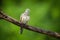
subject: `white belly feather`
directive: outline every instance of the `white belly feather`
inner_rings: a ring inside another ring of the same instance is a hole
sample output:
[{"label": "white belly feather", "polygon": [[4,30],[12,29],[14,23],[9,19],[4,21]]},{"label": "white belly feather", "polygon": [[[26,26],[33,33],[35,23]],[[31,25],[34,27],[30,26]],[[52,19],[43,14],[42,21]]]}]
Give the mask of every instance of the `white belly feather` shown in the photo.
[{"label": "white belly feather", "polygon": [[24,16],[26,15],[20,17],[23,19],[20,19],[23,24],[24,22],[24,24],[28,22],[30,18],[28,17],[30,16]]}]

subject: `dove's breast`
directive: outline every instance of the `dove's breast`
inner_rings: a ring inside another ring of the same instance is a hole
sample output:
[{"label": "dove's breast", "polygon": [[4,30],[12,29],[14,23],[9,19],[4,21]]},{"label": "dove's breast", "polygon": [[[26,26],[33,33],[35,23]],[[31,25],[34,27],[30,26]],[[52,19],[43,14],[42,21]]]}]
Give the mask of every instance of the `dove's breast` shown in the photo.
[{"label": "dove's breast", "polygon": [[28,16],[24,16],[26,15],[20,17],[22,18],[21,21],[23,23],[27,23],[29,21],[30,17]]}]

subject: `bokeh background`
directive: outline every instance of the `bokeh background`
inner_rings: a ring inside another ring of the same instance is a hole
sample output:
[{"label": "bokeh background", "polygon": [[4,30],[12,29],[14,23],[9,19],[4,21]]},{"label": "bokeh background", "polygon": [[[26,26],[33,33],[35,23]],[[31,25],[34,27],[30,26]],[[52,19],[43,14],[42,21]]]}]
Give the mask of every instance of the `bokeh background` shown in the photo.
[{"label": "bokeh background", "polygon": [[[28,22],[29,25],[36,26],[38,28],[45,29],[43,30],[48,30],[60,33],[60,0],[0,0],[0,8],[2,8],[5,13],[6,14],[14,18],[19,21],[21,19],[19,18],[21,14],[25,11],[26,8],[29,8],[31,10],[30,13],[30,18],[31,16],[29,23]],[[17,26],[11,23],[4,20],[0,19],[0,40],[60,40],[60,39],[59,39],[49,36],[42,34],[41,34],[31,31],[24,29],[24,31],[22,35],[20,33],[20,28]]]}]

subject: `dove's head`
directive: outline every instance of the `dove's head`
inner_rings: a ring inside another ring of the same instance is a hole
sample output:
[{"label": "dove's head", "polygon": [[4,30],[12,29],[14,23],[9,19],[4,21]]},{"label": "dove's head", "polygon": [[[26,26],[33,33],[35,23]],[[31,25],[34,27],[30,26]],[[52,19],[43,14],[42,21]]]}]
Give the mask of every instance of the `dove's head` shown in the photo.
[{"label": "dove's head", "polygon": [[30,11],[30,9],[28,7],[25,11],[25,14],[28,15],[29,15]]}]

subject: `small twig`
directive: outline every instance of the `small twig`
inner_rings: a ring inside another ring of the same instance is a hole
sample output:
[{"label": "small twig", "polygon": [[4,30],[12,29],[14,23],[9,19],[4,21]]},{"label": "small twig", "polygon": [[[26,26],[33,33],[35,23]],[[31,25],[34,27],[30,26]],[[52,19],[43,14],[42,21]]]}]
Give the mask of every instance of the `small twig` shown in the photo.
[{"label": "small twig", "polygon": [[3,19],[12,23],[20,27],[24,26],[23,27],[23,28],[33,31],[39,33],[51,36],[58,38],[60,38],[60,34],[56,32],[47,31],[37,28],[36,28],[33,26],[28,25],[20,23],[16,20],[11,17],[6,15],[1,11],[0,12],[0,18],[4,18]]}]

